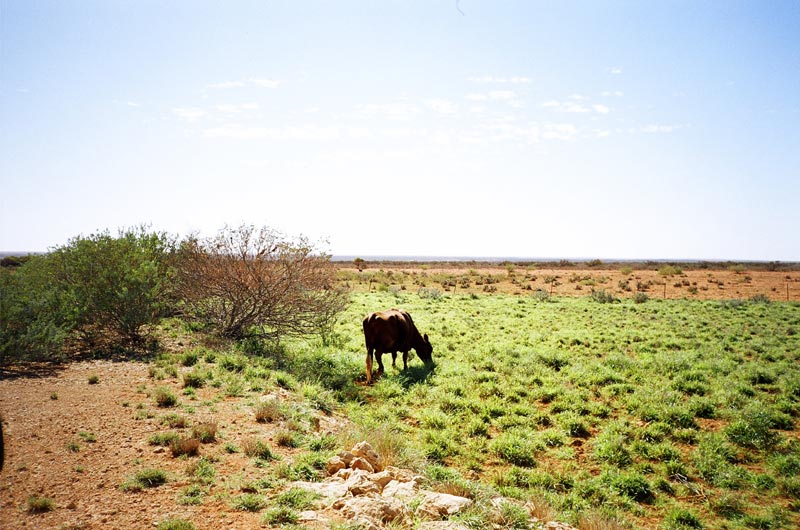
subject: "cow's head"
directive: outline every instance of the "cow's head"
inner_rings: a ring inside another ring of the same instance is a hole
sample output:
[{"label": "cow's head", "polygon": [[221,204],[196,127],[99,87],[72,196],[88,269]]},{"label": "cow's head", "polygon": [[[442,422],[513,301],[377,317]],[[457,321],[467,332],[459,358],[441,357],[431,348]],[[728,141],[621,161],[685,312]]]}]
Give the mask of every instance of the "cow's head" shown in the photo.
[{"label": "cow's head", "polygon": [[416,350],[417,354],[422,361],[426,364],[432,364],[432,354],[433,348],[428,338],[427,333],[423,337],[423,341]]}]

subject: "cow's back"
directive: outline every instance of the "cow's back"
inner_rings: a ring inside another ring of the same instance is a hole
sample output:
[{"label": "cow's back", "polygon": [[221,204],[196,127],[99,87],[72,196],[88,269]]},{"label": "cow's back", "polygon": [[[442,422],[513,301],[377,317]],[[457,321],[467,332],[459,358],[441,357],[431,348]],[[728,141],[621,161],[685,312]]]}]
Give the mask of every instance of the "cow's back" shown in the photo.
[{"label": "cow's back", "polygon": [[407,351],[408,323],[405,317],[405,313],[399,310],[393,309],[391,310],[375,312],[364,318],[363,323],[366,345],[369,350],[374,350],[378,353],[384,353],[396,351]]}]

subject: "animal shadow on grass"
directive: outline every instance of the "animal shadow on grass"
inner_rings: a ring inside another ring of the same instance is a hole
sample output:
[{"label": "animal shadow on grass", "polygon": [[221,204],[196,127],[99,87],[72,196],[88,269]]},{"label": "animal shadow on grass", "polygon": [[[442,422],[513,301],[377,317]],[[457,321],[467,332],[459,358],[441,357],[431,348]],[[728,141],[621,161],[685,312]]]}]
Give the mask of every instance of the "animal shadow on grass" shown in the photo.
[{"label": "animal shadow on grass", "polygon": [[399,381],[405,390],[415,385],[423,383],[435,372],[436,365],[433,363],[429,365],[426,364],[409,366],[407,370],[402,371],[399,377]]}]

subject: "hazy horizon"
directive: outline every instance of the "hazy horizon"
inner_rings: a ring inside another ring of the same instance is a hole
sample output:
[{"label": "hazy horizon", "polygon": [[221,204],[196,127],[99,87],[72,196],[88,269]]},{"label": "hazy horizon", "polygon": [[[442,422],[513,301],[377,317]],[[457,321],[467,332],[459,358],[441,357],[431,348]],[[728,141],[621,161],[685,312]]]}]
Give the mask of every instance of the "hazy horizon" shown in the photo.
[{"label": "hazy horizon", "polygon": [[611,256],[628,260],[800,261],[800,67],[800,1],[715,1],[633,2],[457,1],[387,0],[382,2],[305,0],[289,1],[39,1],[5,0],[0,8],[0,248],[44,251],[79,235],[145,223],[160,231],[211,235],[224,226],[251,223],[325,242],[325,250],[336,255],[499,256]]}]

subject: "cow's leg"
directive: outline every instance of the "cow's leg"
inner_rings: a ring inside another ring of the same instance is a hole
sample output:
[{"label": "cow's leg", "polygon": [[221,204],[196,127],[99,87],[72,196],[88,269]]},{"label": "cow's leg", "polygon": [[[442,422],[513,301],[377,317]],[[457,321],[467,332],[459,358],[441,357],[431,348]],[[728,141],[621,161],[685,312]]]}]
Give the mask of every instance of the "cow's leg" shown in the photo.
[{"label": "cow's leg", "polygon": [[366,359],[366,372],[367,384],[371,384],[372,375],[373,355],[373,351],[370,349],[368,349]]},{"label": "cow's leg", "polygon": [[377,353],[377,351],[375,355],[378,365],[378,374],[382,375],[384,371],[384,367],[382,361],[382,353]]},{"label": "cow's leg", "polygon": [[393,368],[396,368],[396,364],[397,352],[391,352],[392,358],[392,364]]},{"label": "cow's leg", "polygon": [[404,371],[407,370],[408,351],[404,352],[403,353],[403,369]]}]

